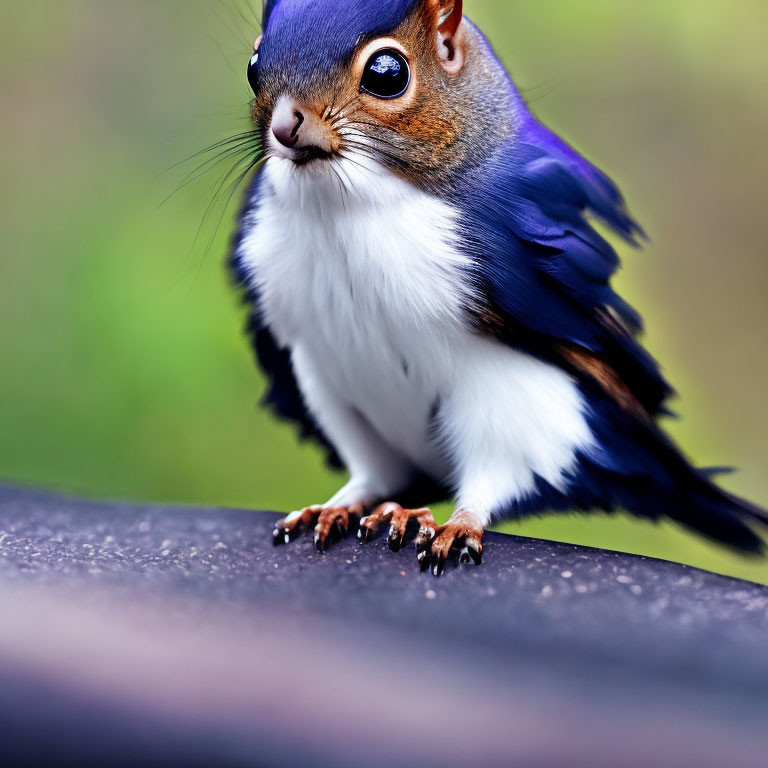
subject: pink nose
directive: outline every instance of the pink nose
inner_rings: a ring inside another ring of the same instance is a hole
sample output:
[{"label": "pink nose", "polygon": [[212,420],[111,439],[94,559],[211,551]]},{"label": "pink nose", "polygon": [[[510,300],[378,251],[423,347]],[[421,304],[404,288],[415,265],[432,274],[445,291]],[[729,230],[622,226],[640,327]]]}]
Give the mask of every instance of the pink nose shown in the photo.
[{"label": "pink nose", "polygon": [[292,148],[296,147],[297,145],[302,146],[300,142],[300,136],[301,128],[305,120],[303,113],[298,109],[295,103],[287,99],[280,101],[273,115],[271,129],[276,140],[285,147]]}]

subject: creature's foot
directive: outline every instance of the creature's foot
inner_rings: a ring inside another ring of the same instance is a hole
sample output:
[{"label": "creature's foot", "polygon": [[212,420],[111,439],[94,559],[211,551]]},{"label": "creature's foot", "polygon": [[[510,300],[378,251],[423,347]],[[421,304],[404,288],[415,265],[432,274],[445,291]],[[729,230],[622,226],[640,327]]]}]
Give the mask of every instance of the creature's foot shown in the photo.
[{"label": "creature's foot", "polygon": [[324,552],[329,543],[334,543],[346,537],[351,527],[356,527],[359,519],[364,513],[363,504],[344,507],[338,507],[328,508],[320,506],[312,506],[290,514],[276,525],[273,535],[273,542],[276,546],[285,543],[289,543],[314,525],[314,540],[315,546],[320,552]]},{"label": "creature's foot", "polygon": [[431,567],[433,575],[437,577],[442,575],[448,560],[452,555],[456,555],[460,563],[481,565],[483,549],[482,543],[483,529],[472,514],[463,510],[458,510],[446,525],[434,527],[422,527],[416,540],[417,556],[422,572]]},{"label": "creature's foot", "polygon": [[381,505],[375,509],[373,513],[361,520],[358,532],[358,537],[363,544],[372,540],[383,526],[389,523],[388,543],[391,550],[395,552],[399,551],[409,538],[414,537],[418,531],[435,530],[436,524],[430,510],[425,508],[415,510],[405,509],[398,504],[390,502]]}]

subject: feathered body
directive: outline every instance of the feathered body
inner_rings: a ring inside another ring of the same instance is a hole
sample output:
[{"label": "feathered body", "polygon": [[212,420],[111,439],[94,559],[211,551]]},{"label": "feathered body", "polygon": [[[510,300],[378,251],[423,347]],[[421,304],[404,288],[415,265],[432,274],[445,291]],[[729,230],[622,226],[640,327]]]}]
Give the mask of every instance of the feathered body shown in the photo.
[{"label": "feathered body", "polygon": [[[455,495],[461,530],[480,531],[493,520],[548,510],[625,510],[645,518],[668,517],[728,545],[755,552],[762,543],[748,523],[764,513],[716,488],[707,474],[692,468],[657,426],[672,392],[655,362],[637,341],[641,319],[609,286],[620,259],[589,221],[594,216],[633,245],[643,236],[613,182],[534,118],[482,34],[447,0],[405,0],[384,4],[367,0],[281,0],[266,4],[254,114],[264,133],[267,158],[248,193],[231,264],[252,305],[250,330],[260,362],[270,380],[266,402],[326,448],[331,462],[348,468],[351,480],[324,508],[345,509],[392,500],[420,503]],[[380,38],[410,57],[416,92],[402,108],[338,95],[359,50]],[[286,94],[315,113],[333,136],[322,157],[300,162],[269,135]],[[450,27],[450,64],[432,49],[447,39],[445,17],[458,11],[460,24]]]}]

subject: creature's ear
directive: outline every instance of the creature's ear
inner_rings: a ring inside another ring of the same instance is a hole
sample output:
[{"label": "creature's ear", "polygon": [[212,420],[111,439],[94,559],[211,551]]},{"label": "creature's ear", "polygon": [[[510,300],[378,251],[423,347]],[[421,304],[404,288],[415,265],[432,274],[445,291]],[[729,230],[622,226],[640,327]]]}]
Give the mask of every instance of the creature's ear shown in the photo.
[{"label": "creature's ear", "polygon": [[464,55],[462,39],[463,0],[425,0],[425,4],[431,14],[433,14],[438,36],[438,52],[443,67],[450,73],[455,74],[463,67]]}]

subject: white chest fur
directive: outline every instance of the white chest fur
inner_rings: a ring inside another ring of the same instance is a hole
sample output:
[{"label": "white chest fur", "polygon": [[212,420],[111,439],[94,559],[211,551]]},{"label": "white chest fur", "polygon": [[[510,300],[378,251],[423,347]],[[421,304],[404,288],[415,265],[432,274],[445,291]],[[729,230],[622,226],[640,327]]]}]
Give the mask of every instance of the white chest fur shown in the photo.
[{"label": "white chest fur", "polygon": [[341,169],[341,180],[322,169],[306,172],[276,158],[266,165],[262,199],[243,245],[244,262],[252,272],[267,321],[282,345],[312,354],[337,392],[363,415],[389,442],[403,447],[413,461],[433,472],[442,463],[428,432],[429,414],[456,367],[452,361],[466,335],[466,310],[472,299],[466,269],[469,265],[455,247],[455,213],[448,205],[419,191],[380,168],[361,168],[351,163]]}]

